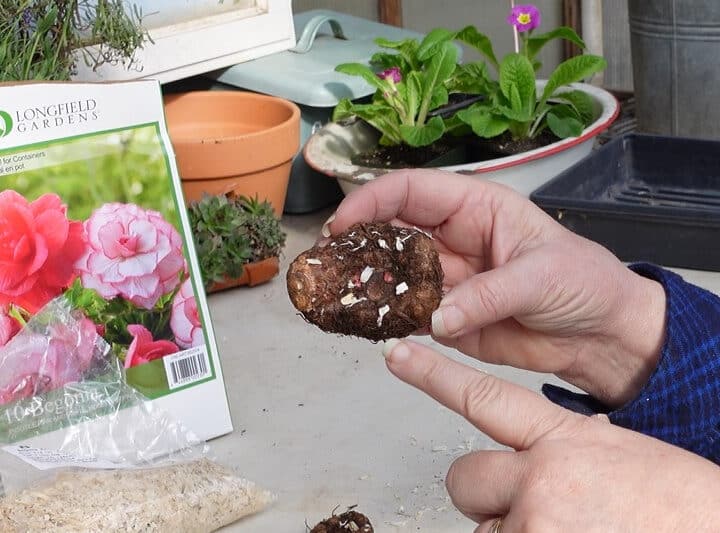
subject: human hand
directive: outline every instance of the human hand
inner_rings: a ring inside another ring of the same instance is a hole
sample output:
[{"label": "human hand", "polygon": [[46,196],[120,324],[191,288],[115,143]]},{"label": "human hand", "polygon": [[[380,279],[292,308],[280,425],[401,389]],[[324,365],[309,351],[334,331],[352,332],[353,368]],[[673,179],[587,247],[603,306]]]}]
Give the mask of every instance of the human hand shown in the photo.
[{"label": "human hand", "polygon": [[485,361],[556,374],[611,406],[619,406],[636,396],[655,368],[664,336],[665,295],[661,285],[631,272],[606,249],[563,228],[524,197],[503,186],[482,180],[435,170],[412,170],[393,173],[367,184],[347,196],[323,231],[326,237],[343,231],[355,222],[383,221],[418,226],[433,233],[443,266],[447,293],[433,317],[432,334],[439,342]]},{"label": "human hand", "polygon": [[652,532],[711,531],[720,523],[720,468],[696,455],[653,438],[612,425],[603,417],[586,417],[559,407],[535,393],[448,359],[427,347],[408,341],[387,341],[384,351],[389,370],[402,380],[418,388],[463,417],[492,438],[516,451],[494,450],[475,451],[459,458],[452,464],[445,481],[453,504],[464,514],[479,524],[476,533],[490,533],[498,517],[502,517],[501,533],[536,532]]}]

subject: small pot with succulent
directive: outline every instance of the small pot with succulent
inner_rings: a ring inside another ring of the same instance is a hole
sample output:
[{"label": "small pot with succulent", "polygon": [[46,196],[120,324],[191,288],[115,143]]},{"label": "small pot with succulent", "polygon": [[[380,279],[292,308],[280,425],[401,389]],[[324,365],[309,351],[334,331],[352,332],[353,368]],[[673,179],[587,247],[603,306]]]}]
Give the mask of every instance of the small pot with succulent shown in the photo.
[{"label": "small pot with succulent", "polygon": [[242,196],[230,197],[223,195],[205,195],[199,200],[191,203],[188,208],[190,225],[194,238],[199,263],[205,287],[209,293],[240,285],[248,285],[252,286],[265,282],[279,273],[279,256],[284,246],[286,237],[270,203]]},{"label": "small pot with succulent", "polygon": [[122,64],[129,68],[134,65],[134,53],[150,38],[141,25],[141,14],[138,8],[132,4],[128,10],[126,1],[119,0],[0,0],[0,81],[51,80],[70,80],[76,72],[78,61],[83,61],[93,69],[105,64]]},{"label": "small pot with succulent", "polygon": [[[541,34],[534,34],[540,23],[540,12],[534,5],[513,6],[508,19],[514,35],[515,50],[500,59],[496,56],[490,39],[471,25],[455,32],[439,28],[430,31],[422,41],[411,39],[395,42],[378,39],[376,44],[388,50],[373,55],[369,66],[357,63],[337,65],[338,71],[363,78],[376,89],[370,103],[356,103],[343,99],[335,108],[332,122],[313,135],[303,153],[311,166],[339,179],[345,191],[394,168],[437,166],[471,173],[488,172],[536,160],[583,143],[585,147],[574,160],[563,158],[562,163],[565,167],[586,154],[592,146],[587,141],[609,126],[617,114],[617,100],[607,91],[581,82],[605,68],[607,62],[601,57],[584,53],[559,63],[547,80],[537,80],[537,73],[541,66],[537,58],[544,45],[556,39],[568,40],[584,50],[586,45],[571,27],[560,27]],[[477,49],[484,59],[467,63],[459,63],[456,41]],[[433,161],[437,156],[459,146],[463,148],[465,160],[460,162]]]}]

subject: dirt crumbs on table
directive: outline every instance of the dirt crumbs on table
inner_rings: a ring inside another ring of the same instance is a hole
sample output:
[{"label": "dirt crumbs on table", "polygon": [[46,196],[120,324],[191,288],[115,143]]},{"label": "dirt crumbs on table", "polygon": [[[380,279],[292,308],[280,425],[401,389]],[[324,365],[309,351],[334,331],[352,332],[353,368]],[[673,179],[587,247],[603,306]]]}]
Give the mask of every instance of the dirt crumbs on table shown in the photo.
[{"label": "dirt crumbs on table", "polygon": [[70,471],[60,474],[51,482],[0,498],[0,533],[73,532],[81,531],[178,532],[198,533],[212,531],[246,516],[260,511],[273,501],[272,495],[237,475],[233,471],[208,460],[204,459],[175,465],[137,470],[120,470]]},{"label": "dirt crumbs on table", "polygon": [[287,290],[293,304],[307,320],[327,332],[363,337],[374,341],[403,337],[429,325],[432,313],[437,307],[442,297],[443,273],[438,254],[431,236],[418,228],[396,227],[385,223],[355,224],[324,246],[316,246],[300,254],[290,265],[287,276]]},{"label": "dirt crumbs on table", "polygon": [[368,518],[363,514],[354,510],[350,510],[338,515],[334,515],[324,520],[313,527],[309,533],[346,533],[350,532],[365,533],[374,533],[374,530]]}]

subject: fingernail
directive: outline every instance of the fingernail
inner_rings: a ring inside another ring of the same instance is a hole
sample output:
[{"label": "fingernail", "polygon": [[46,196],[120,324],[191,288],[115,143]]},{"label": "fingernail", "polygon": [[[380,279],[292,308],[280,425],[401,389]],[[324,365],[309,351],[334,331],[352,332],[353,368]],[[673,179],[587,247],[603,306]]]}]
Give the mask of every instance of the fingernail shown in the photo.
[{"label": "fingernail", "polygon": [[410,358],[410,350],[408,346],[399,339],[389,339],[385,341],[384,340],[382,352],[386,359],[390,359],[392,357],[393,362],[402,362]]},{"label": "fingernail", "polygon": [[439,337],[449,337],[455,334],[463,328],[465,324],[465,317],[461,310],[452,305],[438,308],[432,315],[431,323],[432,333]]},{"label": "fingernail", "polygon": [[326,221],[323,225],[321,229],[321,233],[323,237],[329,238],[331,236],[330,225],[334,220],[335,220],[336,216],[334,212]]}]

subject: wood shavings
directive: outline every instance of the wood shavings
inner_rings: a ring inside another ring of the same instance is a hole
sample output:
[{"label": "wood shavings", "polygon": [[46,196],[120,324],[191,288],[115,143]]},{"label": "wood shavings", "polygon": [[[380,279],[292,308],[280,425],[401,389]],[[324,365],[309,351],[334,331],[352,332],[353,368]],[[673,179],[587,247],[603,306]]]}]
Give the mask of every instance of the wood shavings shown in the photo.
[{"label": "wood shavings", "polygon": [[372,275],[374,271],[374,268],[367,266],[362,272],[360,276],[360,281],[361,283],[365,283],[369,280]]},{"label": "wood shavings", "polygon": [[322,261],[318,259],[314,258],[307,258],[306,261],[307,264],[314,265],[322,265]]},{"label": "wood shavings", "polygon": [[351,252],[354,252],[364,247],[367,243],[367,239],[363,238],[361,242],[356,247],[351,249]]},{"label": "wood shavings", "polygon": [[420,228],[416,226],[413,226],[413,229],[417,230],[417,231],[422,233],[428,237],[432,239],[434,238],[432,234],[431,233]]},{"label": "wood shavings", "polygon": [[347,294],[341,298],[340,303],[345,306],[352,306],[360,302],[368,300],[366,297],[357,298],[352,292]]},{"label": "wood shavings", "polygon": [[378,316],[377,323],[379,327],[380,325],[381,327],[384,316],[390,311],[390,306],[388,305],[384,305],[378,309]]},{"label": "wood shavings", "polygon": [[395,291],[395,295],[399,295],[403,294],[409,290],[409,288],[406,282],[402,282],[396,286]]},{"label": "wood shavings", "polygon": [[68,533],[80,531],[111,531],[172,533],[180,531],[194,533],[213,531],[263,509],[274,500],[272,495],[258,488],[252,483],[235,475],[232,471],[206,459],[148,469],[73,471],[61,473],[53,482],[34,487],[0,498],[0,533]]}]

